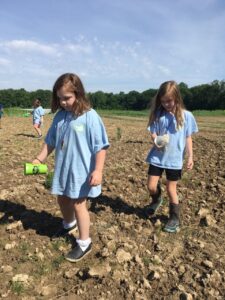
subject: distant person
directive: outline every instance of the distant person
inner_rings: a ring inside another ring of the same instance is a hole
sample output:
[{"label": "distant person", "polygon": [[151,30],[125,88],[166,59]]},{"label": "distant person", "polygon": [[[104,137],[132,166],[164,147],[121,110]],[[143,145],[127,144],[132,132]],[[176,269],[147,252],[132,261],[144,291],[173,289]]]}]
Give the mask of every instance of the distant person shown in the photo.
[{"label": "distant person", "polygon": [[3,106],[4,105],[0,104],[0,129],[2,129],[1,119],[3,115]]},{"label": "distant person", "polygon": [[45,113],[43,107],[41,105],[41,100],[40,98],[36,98],[33,103],[33,111],[31,113],[33,116],[33,126],[38,135],[37,137],[38,139],[42,138],[42,135],[41,126],[43,126],[43,117]]},{"label": "distant person", "polygon": [[166,174],[166,187],[169,200],[169,218],[167,223],[164,228],[164,231],[173,233],[179,229],[180,223],[180,216],[179,212],[180,208],[177,192],[177,184],[181,177],[183,162],[186,152],[187,156],[187,169],[190,170],[193,168],[193,163],[192,134],[197,132],[198,128],[194,117],[191,112],[185,110],[182,98],[178,86],[175,81],[169,81],[162,83],[153,101],[148,124],[148,129],[154,144],[148,155],[146,160],[149,164],[148,177],[148,187],[152,200],[151,204],[146,209],[146,214],[151,215],[155,213],[162,204],[161,189],[159,180],[164,170]]},{"label": "distant person", "polygon": [[103,168],[106,154],[106,150],[109,146],[108,140],[105,128],[101,119],[94,109],[92,109],[89,101],[85,94],[83,85],[79,77],[74,74],[68,73],[60,76],[54,84],[51,108],[53,113],[57,112],[49,129],[42,149],[38,156],[34,159],[33,163],[40,163],[44,162],[49,154],[55,149],[55,167],[52,188],[52,193],[58,195],[58,201],[63,217],[63,225],[58,232],[54,233],[54,237],[63,236],[75,230],[78,224],[79,237],[76,241],[76,246],[66,255],[66,259],[72,262],[75,262],[80,260],[91,251],[92,245],[91,239],[89,234],[90,218],[86,203],[88,197],[97,197],[101,192],[101,187]]}]

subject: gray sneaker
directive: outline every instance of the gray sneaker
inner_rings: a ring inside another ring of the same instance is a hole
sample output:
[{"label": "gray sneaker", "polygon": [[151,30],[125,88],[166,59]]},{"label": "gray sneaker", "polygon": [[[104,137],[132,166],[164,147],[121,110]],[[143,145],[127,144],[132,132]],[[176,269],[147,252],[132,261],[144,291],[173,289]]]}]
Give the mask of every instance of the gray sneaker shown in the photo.
[{"label": "gray sneaker", "polygon": [[71,262],[75,262],[79,261],[84,258],[87,254],[91,252],[92,244],[91,242],[90,244],[84,252],[79,245],[78,243],[71,251],[66,254],[65,259]]},{"label": "gray sneaker", "polygon": [[170,218],[164,228],[163,231],[171,233],[176,233],[178,231],[179,227],[180,223],[179,225],[179,220],[176,218]]},{"label": "gray sneaker", "polygon": [[180,226],[180,216],[179,218],[180,212],[180,206],[181,205],[177,204],[170,203],[169,208],[169,219],[163,230],[166,232],[172,233],[176,233],[178,230]]}]

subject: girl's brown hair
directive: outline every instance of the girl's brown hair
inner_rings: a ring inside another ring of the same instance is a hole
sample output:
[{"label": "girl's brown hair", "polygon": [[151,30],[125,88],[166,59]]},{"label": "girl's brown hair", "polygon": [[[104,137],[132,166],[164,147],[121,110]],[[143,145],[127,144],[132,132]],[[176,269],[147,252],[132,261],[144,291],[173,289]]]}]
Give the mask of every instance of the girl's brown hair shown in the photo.
[{"label": "girl's brown hair", "polygon": [[151,108],[149,118],[148,126],[150,126],[157,118],[157,114],[159,111],[159,116],[163,113],[164,109],[161,104],[161,98],[166,95],[171,96],[175,103],[175,109],[174,114],[176,119],[177,125],[177,130],[183,126],[184,121],[183,114],[183,110],[185,109],[178,85],[175,81],[167,81],[163,83],[162,83],[159,88],[151,104]]},{"label": "girl's brown hair", "polygon": [[90,102],[86,95],[83,85],[80,79],[76,74],[70,73],[66,73],[62,75],[56,80],[56,81],[53,87],[53,91],[51,105],[51,110],[54,114],[58,109],[62,108],[60,105],[60,101],[57,95],[57,91],[64,86],[68,87],[68,91],[72,92],[75,94],[76,100],[73,105],[72,112],[76,115],[80,115],[84,113],[86,111],[90,110],[91,106]]}]

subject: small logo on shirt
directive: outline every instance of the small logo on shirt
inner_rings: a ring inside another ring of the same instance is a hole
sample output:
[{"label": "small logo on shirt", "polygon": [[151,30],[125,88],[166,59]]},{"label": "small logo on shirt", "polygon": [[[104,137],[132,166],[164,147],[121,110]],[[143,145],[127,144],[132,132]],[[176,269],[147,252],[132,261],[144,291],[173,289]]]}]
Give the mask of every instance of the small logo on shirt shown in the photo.
[{"label": "small logo on shirt", "polygon": [[75,125],[73,126],[75,131],[78,132],[83,132],[84,130],[84,125],[82,124],[78,125]]}]

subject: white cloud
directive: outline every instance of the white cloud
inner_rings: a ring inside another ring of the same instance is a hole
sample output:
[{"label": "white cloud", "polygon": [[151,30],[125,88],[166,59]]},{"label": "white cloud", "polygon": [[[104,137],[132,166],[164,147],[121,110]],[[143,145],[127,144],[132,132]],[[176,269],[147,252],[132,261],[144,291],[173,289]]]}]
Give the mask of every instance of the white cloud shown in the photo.
[{"label": "white cloud", "polygon": [[92,47],[90,45],[86,45],[76,44],[68,43],[70,44],[63,45],[62,48],[67,49],[76,54],[79,53],[91,54],[92,50]]},{"label": "white cloud", "polygon": [[54,46],[50,46],[45,44],[38,43],[34,41],[28,40],[13,40],[11,41],[7,41],[0,43],[1,46],[6,49],[11,50],[17,50],[25,52],[37,52],[49,55],[56,54],[57,54],[57,51]]},{"label": "white cloud", "polygon": [[158,65],[158,69],[165,75],[170,75],[171,74],[170,70],[166,67],[161,65]]},{"label": "white cloud", "polygon": [[10,64],[10,60],[4,58],[0,58],[0,66],[8,66]]}]

